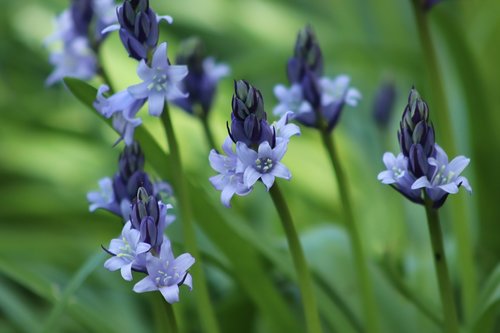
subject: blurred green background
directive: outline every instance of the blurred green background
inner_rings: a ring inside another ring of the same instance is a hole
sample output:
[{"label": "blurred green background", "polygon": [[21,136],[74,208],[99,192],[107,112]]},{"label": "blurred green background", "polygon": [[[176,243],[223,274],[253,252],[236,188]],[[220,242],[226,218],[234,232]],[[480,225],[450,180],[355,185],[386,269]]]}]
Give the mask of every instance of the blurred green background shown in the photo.
[{"label": "blurred green background", "polygon": [[[475,191],[472,196],[462,193],[450,198],[441,213],[450,268],[457,298],[461,297],[460,271],[461,259],[457,253],[453,209],[464,203],[466,229],[473,243],[473,255],[478,288],[477,317],[486,307],[493,322],[498,319],[500,272],[493,275],[500,256],[500,212],[498,208],[500,177],[495,176],[500,166],[500,93],[500,2],[494,0],[472,1],[445,0],[428,14],[429,27],[438,56],[439,72],[430,71],[420,40],[411,1],[307,0],[151,0],[151,6],[160,14],[173,15],[174,25],[162,27],[161,39],[168,41],[170,58],[181,40],[194,35],[203,38],[209,53],[232,67],[232,75],[221,83],[210,123],[219,144],[225,139],[233,79],[245,78],[262,91],[269,114],[276,103],[272,90],[276,83],[286,83],[285,63],[293,50],[297,31],[309,22],[314,28],[323,50],[326,75],[348,74],[364,97],[357,108],[346,107],[334,135],[352,190],[353,198],[372,272],[383,332],[439,332],[439,327],[416,307],[389,276],[394,276],[433,313],[441,313],[424,211],[377,181],[377,173],[383,169],[382,155],[385,150],[397,152],[397,125],[412,84],[428,102],[439,142],[454,140],[457,152],[473,159],[465,173]],[[43,41],[53,30],[52,21],[69,3],[61,0],[1,1],[0,31],[0,332],[150,332],[163,325],[158,294],[134,294],[131,284],[104,269],[100,247],[120,233],[120,220],[104,212],[89,214],[85,194],[97,188],[98,179],[115,174],[120,147],[111,148],[117,135],[60,84],[47,89],[43,82],[51,71]],[[214,174],[208,164],[208,150],[199,121],[174,108],[174,124],[190,179],[203,190],[192,195],[209,203],[194,208],[205,209],[205,220],[198,220],[198,233],[214,306],[224,332],[279,332],[277,308],[266,307],[262,286],[271,286],[278,303],[287,305],[282,312],[295,316],[299,333],[303,329],[298,294],[278,217],[264,189],[258,186],[249,197],[233,199],[233,209],[225,209],[207,179]],[[310,265],[337,291],[359,322],[362,318],[348,240],[339,217],[341,209],[335,182],[318,133],[304,128],[301,137],[292,139],[284,161],[294,175],[290,182],[280,182],[300,233]],[[116,33],[104,42],[102,59],[118,90],[136,82],[135,61],[127,57]],[[372,113],[374,96],[382,81],[393,80],[398,94],[391,121],[384,130],[376,126]],[[318,289],[319,300],[326,332],[356,332],[336,303]],[[184,290],[177,309],[183,329],[200,332],[192,296]],[[452,134],[440,132],[435,82],[441,76],[451,121]],[[167,148],[159,120],[142,113],[145,124],[162,147]],[[168,232],[182,250],[179,226],[174,224]],[[255,290],[247,286],[254,280]]]}]

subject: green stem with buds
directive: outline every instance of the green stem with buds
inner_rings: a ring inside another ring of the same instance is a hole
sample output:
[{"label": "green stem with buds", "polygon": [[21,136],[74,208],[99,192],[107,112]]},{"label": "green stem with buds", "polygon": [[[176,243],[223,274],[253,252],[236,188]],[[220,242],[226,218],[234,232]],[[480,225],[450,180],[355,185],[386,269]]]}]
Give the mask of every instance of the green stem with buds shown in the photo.
[{"label": "green stem with buds", "polygon": [[[429,28],[428,17],[422,8],[420,1],[412,0],[420,39],[427,64],[428,72],[432,73],[432,77],[428,74],[428,81],[431,88],[429,91],[434,93],[435,109],[437,109],[436,118],[438,124],[440,128],[440,132],[444,134],[439,137],[443,142],[443,146],[451,156],[455,156],[457,151],[454,139],[449,112],[449,106],[446,97],[444,84],[440,72],[439,63]],[[462,197],[459,196],[454,200],[452,212],[457,243],[458,254],[461,259],[461,264],[459,268],[463,289],[463,303],[466,322],[470,321],[475,311],[477,298],[476,272],[474,266],[474,254],[469,226],[466,219],[467,215],[466,206]]]},{"label": "green stem with buds", "polygon": [[425,202],[425,206],[430,235],[432,246],[435,267],[439,286],[439,290],[444,316],[444,333],[459,333],[459,327],[454,299],[447,266],[440,223],[439,218],[438,211],[432,207],[433,203],[426,195]]},{"label": "green stem with buds", "polygon": [[291,216],[289,209],[276,181],[275,182],[269,191],[269,192],[279,215],[285,232],[290,250],[297,275],[298,275],[299,287],[301,291],[306,321],[307,331],[310,333],[320,333],[322,330],[317,307],[313,291],[313,286],[309,271],[300,241]]},{"label": "green stem with buds", "polygon": [[176,192],[182,223],[184,240],[186,245],[186,249],[196,258],[197,262],[191,269],[191,273],[196,284],[195,296],[196,296],[198,310],[201,317],[201,323],[204,332],[213,333],[218,333],[219,330],[215,315],[210,300],[205,275],[202,268],[201,256],[196,243],[196,238],[190,202],[184,177],[179,149],[172,124],[169,109],[166,103],[161,116],[162,122],[165,130],[172,162],[171,166],[173,174],[172,181]]},{"label": "green stem with buds", "polygon": [[320,130],[323,143],[327,151],[337,182],[340,196],[344,213],[345,223],[350,239],[352,249],[355,260],[355,265],[359,281],[363,307],[366,323],[365,331],[374,332],[379,332],[379,326],[373,289],[359,230],[355,219],[346,177],[336,150],[329,133],[325,128]]}]

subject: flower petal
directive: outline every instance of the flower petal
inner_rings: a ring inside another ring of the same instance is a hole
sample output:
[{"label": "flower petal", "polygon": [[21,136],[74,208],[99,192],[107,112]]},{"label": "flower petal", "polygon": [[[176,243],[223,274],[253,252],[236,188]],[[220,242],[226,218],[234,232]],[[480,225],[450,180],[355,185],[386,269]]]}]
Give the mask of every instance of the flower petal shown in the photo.
[{"label": "flower petal", "polygon": [[243,176],[243,178],[245,186],[250,187],[254,185],[257,180],[261,177],[261,173],[260,173],[255,169],[251,166],[248,166],[245,170]]},{"label": "flower petal", "polygon": [[275,162],[275,164],[271,172],[272,175],[277,177],[286,179],[287,180],[291,179],[291,174],[289,170],[285,165],[280,162]]},{"label": "flower petal", "polygon": [[158,290],[157,286],[152,279],[148,276],[146,276],[146,277],[135,284],[133,288],[133,291],[137,293],[141,293],[145,292]]},{"label": "flower petal", "polygon": [[163,109],[165,102],[165,95],[161,92],[160,92],[153,90],[150,94],[148,99],[149,107],[149,113],[150,115],[159,117],[163,111]]},{"label": "flower petal", "polygon": [[178,286],[175,284],[171,286],[168,286],[160,287],[159,290],[163,296],[166,301],[171,304],[179,301],[179,290]]},{"label": "flower petal", "polygon": [[411,187],[412,190],[419,189],[425,187],[431,187],[431,183],[429,181],[426,176],[423,176],[415,180]]},{"label": "flower petal", "polygon": [[129,281],[133,280],[132,279],[132,274],[131,270],[132,266],[132,262],[130,262],[130,263],[121,267],[121,276],[122,276],[124,280]]},{"label": "flower petal", "polygon": [[156,49],[153,55],[152,64],[151,68],[157,70],[155,69],[161,68],[165,70],[168,66],[167,53],[167,43],[165,42],[159,45]]}]

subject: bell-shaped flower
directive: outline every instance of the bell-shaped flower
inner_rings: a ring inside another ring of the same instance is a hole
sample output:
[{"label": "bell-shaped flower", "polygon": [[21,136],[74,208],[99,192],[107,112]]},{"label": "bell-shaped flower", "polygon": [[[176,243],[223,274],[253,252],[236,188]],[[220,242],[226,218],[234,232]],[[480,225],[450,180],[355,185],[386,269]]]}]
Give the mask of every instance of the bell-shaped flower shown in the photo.
[{"label": "bell-shaped flower", "polygon": [[212,184],[217,190],[221,191],[221,201],[226,207],[230,207],[230,201],[234,194],[241,196],[247,195],[251,192],[252,188],[247,186],[243,183],[243,173],[237,173],[236,169],[238,161],[238,157],[234,152],[232,147],[233,143],[230,137],[227,137],[222,147],[226,155],[220,154],[213,149],[211,151],[209,157],[209,161],[212,168],[220,174],[214,176],[209,179]]},{"label": "bell-shaped flower", "polygon": [[283,141],[288,141],[291,137],[297,135],[298,137],[301,133],[300,128],[296,125],[289,122],[294,114],[291,112],[287,112],[277,121],[270,125],[274,128],[276,137],[276,143],[279,143]]},{"label": "bell-shaped flower", "polygon": [[100,189],[99,191],[92,191],[87,194],[87,199],[90,203],[89,210],[90,212],[94,212],[95,210],[100,208],[105,209],[114,213],[120,216],[121,212],[120,205],[116,202],[113,188],[113,184],[112,180],[108,177],[102,179],[98,182]]},{"label": "bell-shaped flower", "polygon": [[123,278],[128,281],[132,281],[132,268],[142,271],[145,271],[145,253],[150,250],[151,246],[148,244],[140,241],[140,232],[132,228],[130,222],[127,222],[123,228],[120,238],[111,240],[109,248],[105,250],[113,256],[104,263],[104,267],[110,271],[114,271],[120,269]]},{"label": "bell-shaped flower", "polygon": [[470,162],[470,159],[463,156],[457,156],[450,162],[448,162],[448,157],[446,153],[439,145],[435,144],[436,156],[428,159],[429,165],[433,167],[433,171],[431,177],[423,176],[417,179],[410,188],[415,189],[425,188],[427,194],[434,204],[435,209],[443,205],[448,195],[457,193],[460,186],[463,186],[470,194],[473,190],[469,184],[468,179],[460,175]]},{"label": "bell-shaped flower", "polygon": [[166,301],[171,304],[179,301],[179,286],[184,284],[192,289],[192,276],[187,272],[191,266],[195,263],[195,259],[190,254],[185,253],[175,258],[172,251],[170,241],[165,237],[161,247],[159,257],[155,257],[150,253],[147,254],[146,267],[148,275],[134,286],[133,291],[139,293],[159,290]]},{"label": "bell-shaped flower", "polygon": [[291,178],[291,174],[287,167],[280,162],[287,150],[288,141],[283,141],[279,143],[272,149],[268,141],[264,141],[259,146],[257,151],[251,149],[241,141],[236,144],[236,151],[239,162],[237,168],[237,172],[243,172],[243,181],[245,186],[252,187],[257,180],[261,179],[268,191],[275,181],[275,177],[283,178],[288,180]]},{"label": "bell-shaped flower", "polygon": [[151,66],[148,66],[144,59],[140,61],[137,71],[138,76],[144,81],[140,84],[134,85],[128,88],[128,92],[136,99],[142,99],[147,98],[149,106],[149,114],[155,116],[160,116],[163,110],[166,101],[169,101],[188,96],[180,90],[179,86],[181,81],[188,73],[187,66],[181,65],[170,65],[167,55],[167,43],[162,43],[156,49],[153,55]]}]

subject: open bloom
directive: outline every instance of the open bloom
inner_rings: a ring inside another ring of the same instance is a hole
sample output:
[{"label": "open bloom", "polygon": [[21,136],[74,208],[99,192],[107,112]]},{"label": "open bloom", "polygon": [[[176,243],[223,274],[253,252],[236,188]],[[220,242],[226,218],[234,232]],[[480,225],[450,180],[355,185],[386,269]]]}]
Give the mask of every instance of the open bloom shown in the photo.
[{"label": "open bloom", "polygon": [[244,142],[238,142],[236,146],[238,158],[240,162],[237,168],[238,172],[243,172],[243,179],[245,186],[249,187],[253,186],[258,179],[261,179],[268,191],[273,184],[276,177],[283,178],[288,180],[292,177],[290,171],[280,162],[284,155],[287,149],[288,141],[282,141],[273,148],[270,146],[269,142],[265,141],[260,144],[257,151],[250,149]]},{"label": "open bloom", "polygon": [[179,286],[185,284],[192,290],[192,276],[186,271],[195,263],[195,259],[190,254],[184,253],[175,259],[172,251],[170,241],[165,237],[161,246],[159,258],[154,256],[150,253],[147,254],[146,267],[148,275],[134,286],[133,290],[138,293],[159,290],[168,303],[174,303],[179,301]]},{"label": "open bloom", "polygon": [[170,65],[167,55],[167,43],[163,43],[158,46],[153,55],[151,67],[149,67],[144,59],[139,63],[137,71],[138,76],[144,81],[140,84],[134,85],[128,88],[129,93],[137,99],[147,98],[149,105],[149,113],[154,116],[158,116],[162,113],[165,101],[169,101],[188,96],[179,89],[179,85],[181,81],[188,73],[187,66],[181,65]]},{"label": "open bloom", "polygon": [[139,266],[139,269],[143,268],[145,261],[144,254],[152,247],[148,244],[140,241],[140,233],[138,230],[132,229],[130,221],[124,225],[120,238],[111,240],[107,253],[114,255],[104,263],[104,267],[110,271],[121,270],[121,274],[124,279],[128,281],[132,281],[132,267],[135,265]]},{"label": "open bloom", "polygon": [[113,212],[119,216],[121,212],[119,205],[116,201],[113,188],[113,182],[109,177],[105,177],[98,181],[100,189],[99,191],[92,191],[87,194],[87,200],[90,202],[89,211],[93,212],[97,209],[102,208]]},{"label": "open bloom", "polygon": [[219,173],[219,175],[214,176],[209,179],[212,184],[217,190],[221,191],[221,201],[226,207],[230,207],[230,201],[234,194],[242,196],[249,194],[251,192],[252,188],[245,185],[243,181],[243,173],[237,173],[236,170],[238,159],[232,148],[233,143],[230,137],[228,135],[222,147],[226,155],[227,156],[217,153],[213,148],[211,151],[209,157],[210,164],[213,169]]},{"label": "open bloom", "polygon": [[418,189],[425,188],[429,197],[434,203],[438,205],[445,200],[448,194],[454,194],[458,192],[458,187],[463,186],[470,194],[473,190],[469,184],[468,179],[460,175],[470,162],[470,159],[463,156],[456,157],[450,162],[448,162],[448,157],[446,153],[441,147],[435,144],[436,158],[432,157],[428,159],[428,164],[433,167],[432,177],[423,176],[416,180],[411,187],[413,189]]}]

